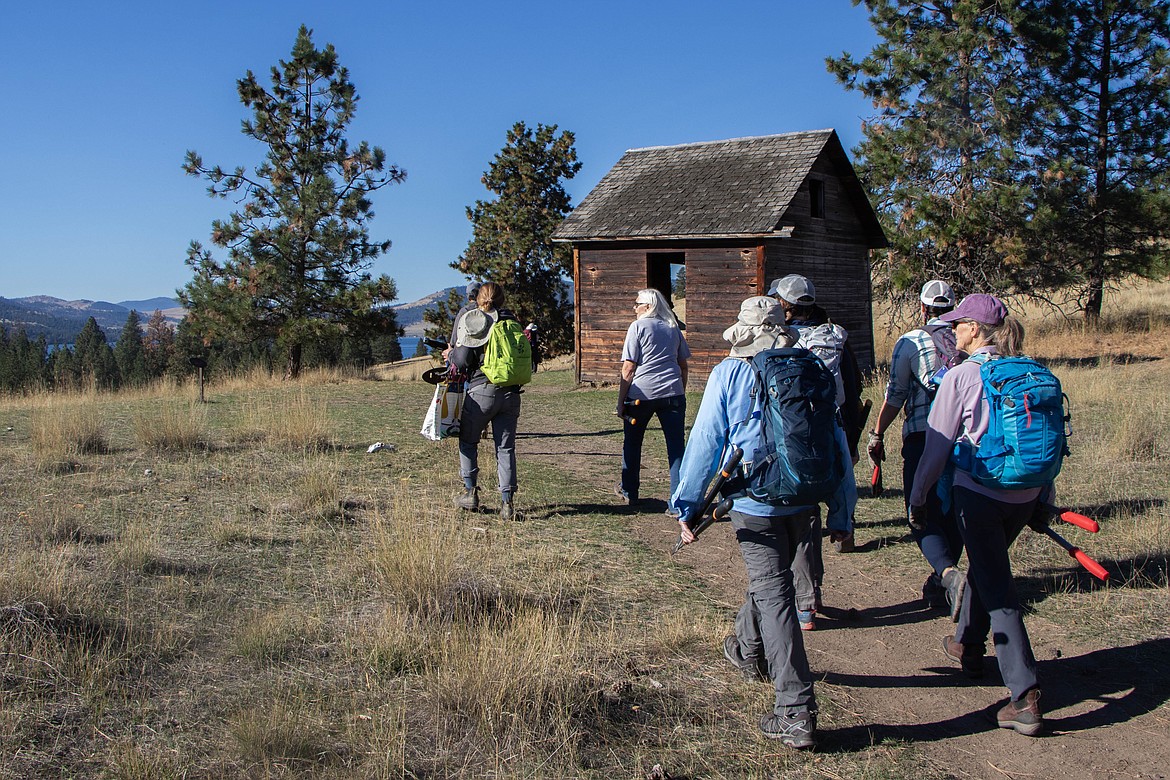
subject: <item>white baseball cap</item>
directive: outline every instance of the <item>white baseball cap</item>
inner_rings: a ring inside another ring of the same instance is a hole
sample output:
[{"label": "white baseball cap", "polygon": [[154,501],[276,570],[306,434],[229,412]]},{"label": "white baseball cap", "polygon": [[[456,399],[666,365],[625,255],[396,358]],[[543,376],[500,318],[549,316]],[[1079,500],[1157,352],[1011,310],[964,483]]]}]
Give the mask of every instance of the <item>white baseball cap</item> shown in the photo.
[{"label": "white baseball cap", "polygon": [[810,280],[803,276],[796,274],[791,274],[772,282],[768,292],[768,296],[777,296],[790,304],[805,305],[815,303],[816,298],[814,286]]},{"label": "white baseball cap", "polygon": [[929,280],[921,289],[920,300],[924,305],[932,307],[949,307],[955,305],[955,295],[950,285],[943,280]]}]

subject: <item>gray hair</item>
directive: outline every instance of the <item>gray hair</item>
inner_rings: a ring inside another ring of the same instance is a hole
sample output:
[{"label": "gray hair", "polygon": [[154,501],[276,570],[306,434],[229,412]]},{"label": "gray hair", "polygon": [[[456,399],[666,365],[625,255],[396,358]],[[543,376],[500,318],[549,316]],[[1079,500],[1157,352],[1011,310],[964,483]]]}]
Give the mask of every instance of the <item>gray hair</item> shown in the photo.
[{"label": "gray hair", "polygon": [[661,320],[674,328],[678,328],[678,321],[665,298],[659,290],[651,288],[639,290],[637,297],[637,303],[649,304],[650,308],[638,316],[639,319],[651,317]]}]

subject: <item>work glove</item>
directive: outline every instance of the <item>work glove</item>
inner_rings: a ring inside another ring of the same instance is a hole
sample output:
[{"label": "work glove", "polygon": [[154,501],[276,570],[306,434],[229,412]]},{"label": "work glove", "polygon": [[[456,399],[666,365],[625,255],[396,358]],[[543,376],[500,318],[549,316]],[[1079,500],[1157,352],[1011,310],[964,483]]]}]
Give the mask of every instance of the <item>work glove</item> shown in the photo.
[{"label": "work glove", "polygon": [[868,438],[867,450],[870,459],[875,465],[885,460],[884,443],[882,436],[871,431]]},{"label": "work glove", "polygon": [[911,505],[909,509],[908,523],[913,530],[920,531],[925,530],[927,519],[927,509],[925,505],[917,506]]}]

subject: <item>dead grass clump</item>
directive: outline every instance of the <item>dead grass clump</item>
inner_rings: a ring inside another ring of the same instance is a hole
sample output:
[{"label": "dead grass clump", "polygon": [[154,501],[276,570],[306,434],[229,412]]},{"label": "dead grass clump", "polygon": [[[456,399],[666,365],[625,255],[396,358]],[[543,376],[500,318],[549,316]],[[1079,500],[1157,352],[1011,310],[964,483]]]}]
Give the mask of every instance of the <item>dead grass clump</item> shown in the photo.
[{"label": "dead grass clump", "polygon": [[325,763],[336,755],[330,735],[331,727],[310,711],[306,704],[295,701],[277,701],[256,704],[249,708],[240,710],[230,719],[229,726],[242,760],[249,764],[270,768],[285,765],[305,769],[311,766]]},{"label": "dead grass clump", "polygon": [[180,405],[172,403],[163,403],[157,408],[135,417],[133,423],[134,434],[141,447],[162,452],[180,452],[207,446],[207,416],[204,406],[196,403],[187,403]]},{"label": "dead grass clump", "polygon": [[245,404],[243,413],[237,429],[236,438],[241,441],[263,441],[277,446],[309,452],[323,452],[333,447],[332,427],[329,421],[326,401],[312,399],[302,391],[287,399],[269,396]]},{"label": "dead grass clump", "polygon": [[430,369],[441,364],[430,357],[419,357],[396,362],[374,365],[367,369],[366,376],[377,380],[388,381],[416,381],[421,380],[423,374]]},{"label": "dead grass clump", "polygon": [[323,519],[339,519],[344,515],[341,499],[341,484],[342,475],[339,465],[334,461],[318,457],[310,457],[305,459],[299,479],[296,484],[297,497],[304,510],[313,516]]},{"label": "dead grass clump", "polygon": [[188,776],[187,771],[181,767],[177,758],[173,753],[124,740],[114,743],[110,748],[102,776],[106,780],[182,780]]},{"label": "dead grass clump", "polygon": [[268,612],[246,622],[235,638],[236,650],[246,659],[258,664],[265,665],[277,663],[291,659],[317,640],[322,629],[319,621],[290,609],[282,609]]},{"label": "dead grass clump", "polygon": [[108,451],[108,439],[95,396],[86,395],[60,399],[51,398],[42,406],[32,411],[30,429],[31,441],[37,462],[43,470],[58,473],[71,470],[81,456],[87,454],[99,454]]},{"label": "dead grass clump", "polygon": [[439,709],[443,728],[451,740],[471,729],[500,756],[517,757],[522,761],[539,755],[567,767],[576,764],[575,747],[583,731],[580,717],[595,723],[599,693],[582,672],[580,652],[584,647],[581,623],[576,619],[565,621],[539,610],[529,610],[516,616],[505,625],[493,624],[452,632],[436,665],[426,672],[427,683]]}]

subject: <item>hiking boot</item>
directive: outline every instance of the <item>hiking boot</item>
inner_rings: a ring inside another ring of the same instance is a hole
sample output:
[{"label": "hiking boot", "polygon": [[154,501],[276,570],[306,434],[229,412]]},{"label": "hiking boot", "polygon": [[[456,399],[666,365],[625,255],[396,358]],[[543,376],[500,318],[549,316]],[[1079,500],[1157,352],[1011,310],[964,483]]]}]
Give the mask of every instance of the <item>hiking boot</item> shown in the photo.
[{"label": "hiking boot", "polygon": [[514,510],[513,504],[511,500],[506,500],[501,503],[499,515],[500,519],[504,521],[512,521],[517,519],[517,516]]},{"label": "hiking boot", "polygon": [[1018,733],[1028,736],[1036,736],[1044,729],[1044,721],[1038,703],[1041,693],[1039,689],[1033,687],[1020,699],[1016,701],[1010,701],[997,712],[997,723],[1000,728],[1012,729]]},{"label": "hiking boot", "polygon": [[737,637],[734,635],[730,635],[725,638],[723,645],[723,655],[749,682],[769,682],[769,677],[766,670],[766,661],[758,658],[744,658]]},{"label": "hiking boot", "polygon": [[945,591],[945,595],[952,622],[957,622],[961,608],[966,586],[966,574],[957,568],[949,567],[944,572],[941,578],[941,584]]},{"label": "hiking boot", "polygon": [[466,488],[464,493],[455,498],[455,505],[462,510],[474,512],[478,511],[479,507],[478,487]]},{"label": "hiking boot", "polygon": [[815,630],[815,610],[799,610],[798,608],[797,613],[798,622],[800,630],[805,631],[811,631]]},{"label": "hiking boot", "polygon": [[984,672],[984,656],[980,648],[965,645],[956,641],[952,635],[943,637],[942,644],[945,656],[952,661],[959,663],[964,673],[971,679],[977,679],[982,677]]},{"label": "hiking boot", "polygon": [[841,534],[835,533],[831,535],[832,546],[835,552],[840,553],[848,553],[856,550],[855,539],[854,533],[851,531],[846,534]]},{"label": "hiking boot", "polygon": [[766,738],[779,740],[785,746],[795,749],[811,749],[816,747],[815,733],[816,727],[815,715],[808,712],[791,717],[773,714],[765,715],[760,722],[760,730]]},{"label": "hiking boot", "polygon": [[946,590],[943,585],[941,578],[937,574],[932,572],[922,586],[922,597],[928,608],[949,609],[949,604]]}]

